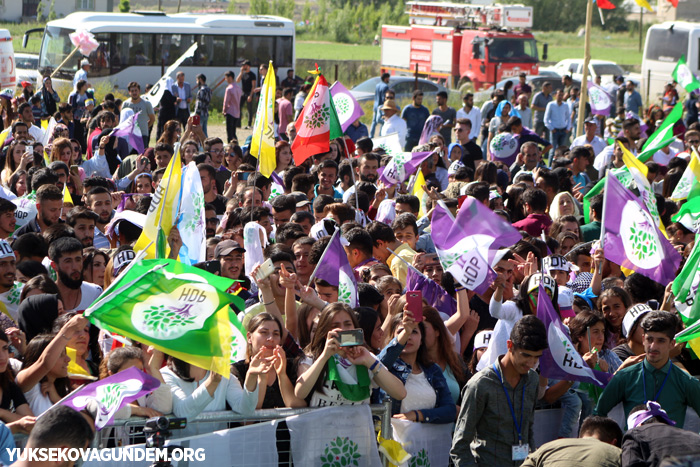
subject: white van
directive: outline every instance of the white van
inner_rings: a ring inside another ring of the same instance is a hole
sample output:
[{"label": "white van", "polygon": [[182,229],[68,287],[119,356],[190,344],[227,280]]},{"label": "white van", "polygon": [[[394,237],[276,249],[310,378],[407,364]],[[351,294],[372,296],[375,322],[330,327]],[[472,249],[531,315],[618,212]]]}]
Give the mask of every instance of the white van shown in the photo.
[{"label": "white van", "polygon": [[651,26],[647,33],[642,64],[642,97],[649,104],[658,103],[663,94],[665,84],[672,80],[672,73],[682,55],[685,56],[687,65],[695,74],[699,76],[700,56],[700,23],[677,22],[668,22]]}]

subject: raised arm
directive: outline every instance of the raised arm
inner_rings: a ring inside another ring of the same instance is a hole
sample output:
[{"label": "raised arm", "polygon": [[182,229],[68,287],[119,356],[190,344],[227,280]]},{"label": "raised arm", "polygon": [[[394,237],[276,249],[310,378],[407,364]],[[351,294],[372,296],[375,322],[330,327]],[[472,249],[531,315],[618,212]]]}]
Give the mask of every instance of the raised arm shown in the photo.
[{"label": "raised arm", "polygon": [[64,354],[66,345],[75,334],[83,329],[87,326],[88,322],[82,315],[75,315],[66,323],[52,340],[35,363],[19,372],[16,379],[17,384],[23,392],[27,392],[42,380],[51,370],[59,359]]}]

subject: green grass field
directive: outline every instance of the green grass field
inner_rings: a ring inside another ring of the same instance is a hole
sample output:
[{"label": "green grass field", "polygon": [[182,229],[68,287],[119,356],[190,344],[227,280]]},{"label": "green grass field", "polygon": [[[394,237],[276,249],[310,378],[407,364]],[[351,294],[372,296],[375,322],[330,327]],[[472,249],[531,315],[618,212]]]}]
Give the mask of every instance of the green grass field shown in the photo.
[{"label": "green grass field", "polygon": [[[611,33],[594,28],[591,35],[591,58],[594,59],[614,61],[620,65],[634,66],[641,67],[642,53],[638,47],[638,36],[627,33]],[[583,58],[584,46],[584,36],[579,37],[573,33],[551,32],[535,32],[540,56],[542,58],[543,44],[548,43],[549,54],[547,62],[556,62],[568,58]]]},{"label": "green grass field", "polygon": [[41,34],[35,34],[31,35],[26,49],[22,49],[22,40],[25,31],[34,28],[43,27],[45,23],[4,23],[0,22],[0,28],[9,30],[13,40],[13,47],[15,52],[20,53],[31,53],[38,54],[40,49],[41,41]]},{"label": "green grass field", "polygon": [[380,47],[368,45],[343,44],[339,43],[310,41],[302,41],[298,40],[296,43],[296,54],[297,58],[306,59],[329,60],[380,60]]}]

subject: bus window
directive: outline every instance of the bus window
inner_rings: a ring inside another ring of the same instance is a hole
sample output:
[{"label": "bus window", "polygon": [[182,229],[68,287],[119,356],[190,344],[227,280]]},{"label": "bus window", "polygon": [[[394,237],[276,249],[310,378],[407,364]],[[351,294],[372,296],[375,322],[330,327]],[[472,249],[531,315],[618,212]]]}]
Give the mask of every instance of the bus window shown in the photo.
[{"label": "bus window", "polygon": [[294,67],[292,62],[293,58],[293,41],[292,37],[286,36],[287,37],[277,37],[276,40],[277,41],[276,48],[274,63],[275,68],[290,67]]},{"label": "bus window", "polygon": [[[270,59],[274,59],[274,37],[254,36],[239,36],[236,37],[236,53],[235,55],[236,63],[241,63],[246,60],[250,60],[253,70],[263,63],[267,65]],[[279,67],[276,63],[275,68]]]},{"label": "bus window", "polygon": [[154,55],[153,35],[149,34],[133,34],[113,33],[112,52],[112,70],[115,72],[130,66],[146,66],[155,64]]},{"label": "bus window", "polygon": [[110,34],[96,34],[95,38],[99,44],[98,48],[89,55],[88,59],[91,65],[89,76],[109,76],[111,73]]},{"label": "bus window", "polygon": [[655,60],[673,63],[677,62],[681,56],[687,53],[689,40],[689,35],[687,31],[672,29],[650,28],[648,32],[647,42],[647,48],[645,58],[648,60]]},{"label": "bus window", "polygon": [[204,66],[218,66],[227,67],[233,62],[234,36],[212,35],[202,35],[196,37],[198,44],[198,48],[195,54],[196,64]]},{"label": "bus window", "polygon": [[[193,35],[187,34],[157,34],[155,37],[155,56],[159,64],[162,62],[166,67],[173,63],[182,55],[187,51],[194,41]],[[192,59],[188,59],[183,62],[183,66],[192,66]],[[195,59],[198,59],[196,54]]]}]

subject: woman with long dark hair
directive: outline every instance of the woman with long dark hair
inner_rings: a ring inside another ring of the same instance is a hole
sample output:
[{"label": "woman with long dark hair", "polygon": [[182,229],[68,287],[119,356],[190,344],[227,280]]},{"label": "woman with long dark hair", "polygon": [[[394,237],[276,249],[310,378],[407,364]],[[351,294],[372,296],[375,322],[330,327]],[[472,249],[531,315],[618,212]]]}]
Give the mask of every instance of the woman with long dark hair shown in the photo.
[{"label": "woman with long dark hair", "polygon": [[313,407],[333,405],[352,405],[369,403],[371,382],[382,388],[391,397],[396,400],[401,400],[407,395],[403,385],[365,346],[340,347],[339,332],[357,329],[359,324],[351,307],[345,304],[337,302],[328,305],[321,311],[317,328],[309,345],[304,349],[307,357],[299,363],[299,375],[295,389],[295,396],[304,399],[310,397],[309,406]]},{"label": "woman with long dark hair", "polygon": [[65,324],[57,334],[41,334],[30,340],[27,346],[24,362],[16,380],[18,385],[23,392],[34,414],[38,417],[70,392],[71,388],[67,369],[70,359],[66,354],[66,346],[76,333],[80,332],[88,325],[88,321],[81,315],[75,315]]},{"label": "woman with long dark hair", "polygon": [[10,362],[9,338],[4,331],[0,330],[0,420],[6,424],[16,421],[26,416],[32,416],[33,413],[21,390],[15,382],[15,375]]}]

